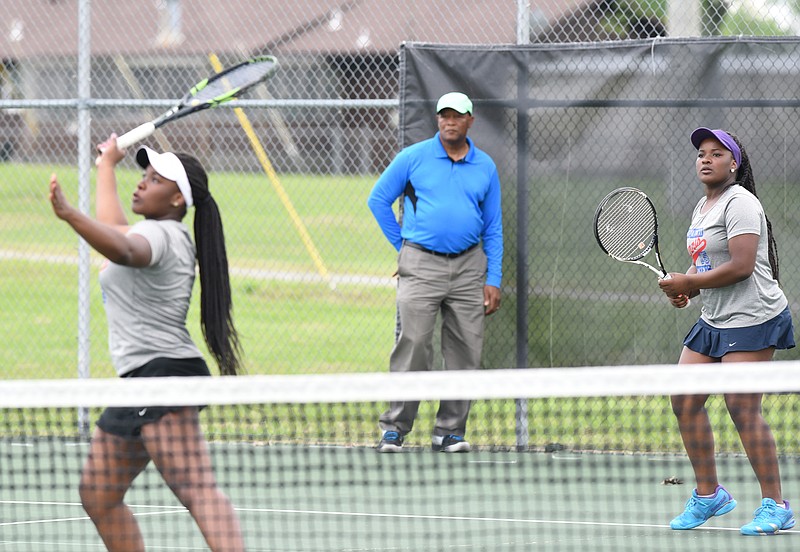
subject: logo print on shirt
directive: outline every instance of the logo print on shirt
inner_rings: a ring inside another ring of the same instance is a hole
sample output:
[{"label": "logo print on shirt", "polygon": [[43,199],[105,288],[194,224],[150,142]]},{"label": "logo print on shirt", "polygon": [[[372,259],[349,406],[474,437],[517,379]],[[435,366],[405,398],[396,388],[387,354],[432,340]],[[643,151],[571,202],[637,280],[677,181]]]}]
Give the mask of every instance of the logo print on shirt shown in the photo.
[{"label": "logo print on shirt", "polygon": [[705,239],[701,237],[697,237],[688,244],[688,249],[689,253],[692,258],[693,262],[696,262],[699,255],[705,250],[707,243]]},{"label": "logo print on shirt", "polygon": [[707,246],[707,242],[704,237],[704,232],[702,228],[690,228],[687,234],[687,248],[689,253],[698,272],[705,272],[711,270],[711,262],[705,250]]}]

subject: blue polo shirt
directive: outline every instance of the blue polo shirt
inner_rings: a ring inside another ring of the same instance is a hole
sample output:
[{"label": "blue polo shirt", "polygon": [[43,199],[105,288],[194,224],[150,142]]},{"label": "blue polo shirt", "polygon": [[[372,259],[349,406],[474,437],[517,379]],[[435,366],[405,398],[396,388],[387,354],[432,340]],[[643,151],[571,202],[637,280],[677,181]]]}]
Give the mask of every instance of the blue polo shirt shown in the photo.
[{"label": "blue polo shirt", "polygon": [[[481,241],[487,257],[487,285],[501,287],[503,243],[500,182],[494,161],[468,138],[469,150],[465,158],[456,162],[449,158],[437,133],[434,137],[405,148],[396,156],[377,181],[368,199],[368,205],[387,238],[399,252],[403,240],[412,241],[432,250],[444,253],[458,253]],[[402,228],[398,222],[391,205],[405,192]]]}]

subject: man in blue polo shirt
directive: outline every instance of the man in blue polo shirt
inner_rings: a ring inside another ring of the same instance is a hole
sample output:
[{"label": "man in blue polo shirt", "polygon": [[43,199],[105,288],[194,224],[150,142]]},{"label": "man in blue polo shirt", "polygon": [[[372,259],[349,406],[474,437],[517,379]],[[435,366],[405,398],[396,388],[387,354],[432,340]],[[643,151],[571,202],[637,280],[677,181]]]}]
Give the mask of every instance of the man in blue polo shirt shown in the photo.
[{"label": "man in blue polo shirt", "polygon": [[[368,205],[389,242],[398,250],[397,327],[396,342],[390,357],[390,372],[431,371],[433,360],[433,332],[438,313],[442,314],[442,353],[445,370],[479,369],[482,351],[485,318],[499,309],[503,247],[500,184],[495,163],[486,153],[476,147],[467,134],[474,121],[472,101],[463,93],[451,92],[440,97],[436,107],[438,131],[435,136],[404,149],[393,160],[377,181],[368,200]],[[432,449],[445,452],[468,452],[471,445],[464,439],[470,401],[440,401],[432,438]],[[378,420],[383,433],[377,451],[382,452],[400,452],[406,434],[411,432],[419,402],[392,402]],[[404,195],[402,227],[392,211],[393,202]]]}]

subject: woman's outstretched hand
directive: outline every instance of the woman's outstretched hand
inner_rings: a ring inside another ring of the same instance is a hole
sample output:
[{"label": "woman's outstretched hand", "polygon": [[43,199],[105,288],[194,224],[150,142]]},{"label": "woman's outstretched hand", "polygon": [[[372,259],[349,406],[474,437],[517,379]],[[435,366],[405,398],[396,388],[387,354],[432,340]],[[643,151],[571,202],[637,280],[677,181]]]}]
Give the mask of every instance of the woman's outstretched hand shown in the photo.
[{"label": "woman's outstretched hand", "polygon": [[62,220],[66,220],[76,211],[69,202],[64,194],[60,184],[55,173],[52,173],[49,184],[49,198],[54,212],[57,217]]}]

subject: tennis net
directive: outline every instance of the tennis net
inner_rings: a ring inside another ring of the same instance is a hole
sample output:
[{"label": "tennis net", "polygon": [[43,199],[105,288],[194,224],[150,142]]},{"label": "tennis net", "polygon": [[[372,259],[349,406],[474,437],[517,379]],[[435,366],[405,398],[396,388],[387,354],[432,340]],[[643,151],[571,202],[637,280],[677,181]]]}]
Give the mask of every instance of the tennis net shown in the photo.
[{"label": "tennis net", "polygon": [[[754,540],[738,533],[760,504],[761,492],[720,393],[764,393],[764,413],[776,438],[785,499],[800,499],[800,447],[798,427],[800,362],[776,362],[755,364],[679,366],[633,366],[388,374],[125,379],[0,381],[0,551],[85,551],[106,549],[80,501],[79,484],[91,444],[81,425],[82,411],[94,425],[104,407],[134,407],[139,411],[162,406],[205,405],[199,416],[219,489],[231,500],[248,551],[505,551],[544,548],[561,551],[753,550]],[[669,521],[682,511],[695,483],[670,404],[669,395],[713,393],[707,406],[715,432],[718,478],[740,503],[735,510],[692,531],[671,531]],[[125,498],[148,550],[209,550],[209,546],[186,506],[179,501],[151,462],[133,483]],[[431,451],[431,430],[439,400],[473,400],[466,437],[473,449],[467,454],[448,454]],[[375,447],[380,437],[377,419],[390,400],[422,400],[414,427],[399,454],[378,454]],[[787,531],[769,540],[769,550],[800,550],[800,532]],[[93,481],[94,498],[108,499],[108,478]],[[215,535],[223,544],[235,543],[235,536]],[[127,537],[120,524],[114,530],[123,543]],[[180,457],[187,470],[198,462]]]}]

